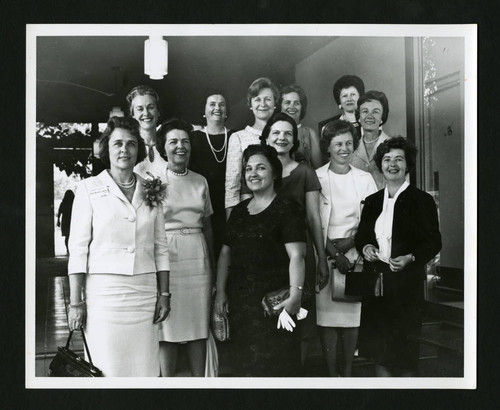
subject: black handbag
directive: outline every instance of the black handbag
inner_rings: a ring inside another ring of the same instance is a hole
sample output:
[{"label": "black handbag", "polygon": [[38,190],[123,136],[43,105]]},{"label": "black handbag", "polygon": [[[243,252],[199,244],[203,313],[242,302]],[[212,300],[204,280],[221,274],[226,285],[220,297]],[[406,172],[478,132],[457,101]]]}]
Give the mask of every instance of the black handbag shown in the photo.
[{"label": "black handbag", "polygon": [[82,337],[86,353],[89,359],[89,363],[70,349],[69,346],[74,330],[71,330],[65,346],[58,347],[58,352],[50,364],[49,369],[49,377],[103,377],[102,371],[93,365],[83,329],[81,327]]},{"label": "black handbag", "polygon": [[368,263],[364,262],[362,271],[351,270],[346,273],[345,282],[345,295],[362,297],[366,296],[381,297],[383,296],[383,273],[376,269],[376,264],[372,263]]}]

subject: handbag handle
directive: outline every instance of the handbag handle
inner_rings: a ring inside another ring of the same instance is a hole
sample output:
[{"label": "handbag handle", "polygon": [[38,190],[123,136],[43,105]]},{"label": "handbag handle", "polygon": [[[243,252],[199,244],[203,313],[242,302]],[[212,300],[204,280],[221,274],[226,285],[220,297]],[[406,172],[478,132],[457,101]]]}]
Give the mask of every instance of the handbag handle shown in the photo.
[{"label": "handbag handle", "polygon": [[[88,357],[91,370],[95,370],[96,369],[94,365],[93,364],[88,346],[86,340],[83,328],[83,325],[79,330],[81,331],[82,337],[84,344],[85,350]],[[74,330],[70,330],[70,331],[66,344],[65,348],[69,350],[69,346]]]}]

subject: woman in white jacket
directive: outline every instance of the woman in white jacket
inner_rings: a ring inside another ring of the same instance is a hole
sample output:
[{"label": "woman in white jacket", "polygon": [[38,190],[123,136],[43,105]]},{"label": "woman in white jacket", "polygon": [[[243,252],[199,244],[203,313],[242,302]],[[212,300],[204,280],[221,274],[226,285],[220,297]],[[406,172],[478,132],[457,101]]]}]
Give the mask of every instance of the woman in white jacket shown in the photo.
[{"label": "woman in white jacket", "polygon": [[[320,205],[320,215],[330,271],[330,276],[320,278],[320,293],[316,295],[317,323],[324,356],[327,364],[329,375],[335,377],[339,375],[346,377],[351,376],[351,366],[356,346],[360,322],[361,302],[332,301],[332,283],[334,271],[337,270],[343,273],[353,265],[359,256],[354,246],[354,239],[360,219],[363,200],[369,195],[377,191],[376,185],[370,173],[358,169],[350,164],[351,156],[359,143],[355,129],[351,123],[341,120],[336,120],[329,123],[323,128],[320,143],[323,153],[330,156],[330,162],[315,171],[321,184]],[[337,347],[339,343],[342,349],[342,365],[338,366]]]},{"label": "woman in white jacket", "polygon": [[73,206],[73,216],[69,243],[70,253],[68,269],[70,284],[70,302],[69,321],[70,329],[78,329],[83,325],[94,364],[103,371],[103,376],[159,376],[160,371],[158,329],[157,324],[168,316],[170,309],[168,248],[164,228],[164,220],[161,206],[156,206],[147,198],[143,179],[133,172],[134,166],[146,156],[144,142],[140,136],[137,120],[130,118],[111,117],[100,141],[100,157],[108,168],[97,176],[82,181],[78,186]]}]

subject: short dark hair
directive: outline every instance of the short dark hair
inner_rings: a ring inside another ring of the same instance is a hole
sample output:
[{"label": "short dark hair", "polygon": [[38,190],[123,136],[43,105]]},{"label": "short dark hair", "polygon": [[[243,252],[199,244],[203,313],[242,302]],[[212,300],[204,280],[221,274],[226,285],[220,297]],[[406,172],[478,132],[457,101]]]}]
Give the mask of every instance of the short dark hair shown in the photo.
[{"label": "short dark hair", "polygon": [[128,106],[129,115],[133,116],[133,111],[132,102],[135,97],[139,95],[151,95],[155,101],[156,107],[159,112],[159,97],[156,91],[148,86],[140,85],[135,87],[127,94],[126,99]]},{"label": "short dark hair", "polygon": [[229,108],[227,102],[226,95],[226,91],[222,89],[216,88],[211,88],[204,90],[202,97],[202,102],[200,105],[200,116],[203,118],[205,111],[206,104],[209,97],[215,95],[221,95],[224,99],[226,102],[226,120],[228,116],[229,118]]},{"label": "short dark hair", "polygon": [[253,144],[248,146],[243,152],[242,167],[242,183],[246,186],[245,173],[245,169],[249,159],[255,155],[262,155],[267,158],[271,165],[273,173],[274,179],[274,188],[275,190],[281,186],[282,180],[282,173],[283,171],[282,164],[278,157],[277,151],[273,147],[266,145]]},{"label": "short dark hair", "polygon": [[139,126],[138,121],[131,117],[121,117],[113,116],[108,120],[106,128],[101,136],[99,144],[99,157],[106,167],[106,168],[110,168],[109,149],[109,140],[112,133],[115,129],[123,129],[128,131],[136,138],[138,145],[138,151],[136,164],[142,162],[146,157],[146,150],[144,141],[140,135]]},{"label": "short dark hair", "polygon": [[178,118],[172,118],[162,123],[157,133],[157,139],[156,146],[158,151],[163,158],[166,158],[165,144],[166,140],[166,136],[170,131],[175,130],[180,130],[185,131],[191,139],[190,133],[193,129],[193,126],[185,120]]},{"label": "short dark hair", "polygon": [[294,92],[298,94],[300,101],[301,105],[301,109],[300,120],[304,118],[307,112],[307,107],[308,101],[305,93],[303,89],[299,85],[295,84],[285,86],[280,89],[280,96],[278,102],[278,106],[281,112],[281,107],[283,100],[283,95]]},{"label": "short dark hair", "polygon": [[287,114],[280,112],[275,112],[270,118],[267,122],[262,132],[262,134],[259,138],[262,145],[267,145],[267,139],[270,133],[272,125],[280,121],[284,121],[289,123],[292,125],[293,133],[293,145],[289,152],[290,156],[299,149],[298,129],[297,125],[294,119]]},{"label": "short dark hair", "polygon": [[416,158],[418,150],[412,142],[406,138],[399,135],[398,136],[392,137],[382,142],[377,148],[376,152],[374,156],[374,160],[378,169],[382,172],[382,160],[385,154],[387,154],[392,149],[402,149],[404,152],[407,165],[407,173],[411,172],[415,169],[416,163]]},{"label": "short dark hair", "polygon": [[251,100],[259,94],[262,89],[266,88],[270,88],[273,94],[275,103],[277,103],[279,98],[279,89],[269,78],[265,77],[261,77],[252,82],[252,83],[248,89],[247,94],[247,103],[248,107],[251,107]]},{"label": "short dark hair", "polygon": [[335,100],[338,106],[340,103],[340,94],[342,89],[346,89],[350,87],[355,87],[361,97],[365,92],[365,88],[364,83],[362,79],[354,75],[344,75],[335,82],[333,88],[333,95]]},{"label": "short dark hair", "polygon": [[358,100],[357,104],[357,108],[355,112],[356,120],[360,121],[359,120],[360,116],[360,109],[361,105],[367,102],[375,100],[379,102],[382,106],[383,110],[381,120],[381,125],[386,123],[388,117],[389,111],[389,105],[388,100],[384,92],[379,91],[371,90],[362,95]]},{"label": "short dark hair", "polygon": [[345,133],[349,133],[353,136],[353,141],[354,151],[358,148],[360,141],[357,133],[354,127],[350,122],[342,120],[334,120],[327,123],[323,128],[321,133],[320,146],[321,151],[324,156],[328,156],[328,149],[330,145],[332,139],[337,136]]}]

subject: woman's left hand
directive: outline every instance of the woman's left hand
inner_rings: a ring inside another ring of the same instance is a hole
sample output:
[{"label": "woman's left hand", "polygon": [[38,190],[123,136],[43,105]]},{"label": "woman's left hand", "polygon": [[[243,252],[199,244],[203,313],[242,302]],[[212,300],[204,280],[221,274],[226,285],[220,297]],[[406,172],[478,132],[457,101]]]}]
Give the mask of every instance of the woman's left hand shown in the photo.
[{"label": "woman's left hand", "polygon": [[155,311],[154,324],[160,323],[161,322],[165,320],[168,316],[171,309],[170,306],[170,297],[160,295],[157,299]]},{"label": "woman's left hand", "polygon": [[287,312],[291,315],[295,315],[299,312],[301,305],[301,292],[300,292],[296,294],[292,296],[292,295],[282,302],[274,307],[274,310],[278,310],[278,312],[281,308],[285,308]]},{"label": "woman's left hand", "polygon": [[389,261],[390,269],[395,272],[401,271],[406,265],[412,261],[412,256],[410,255],[404,255],[393,258],[390,258]]}]

